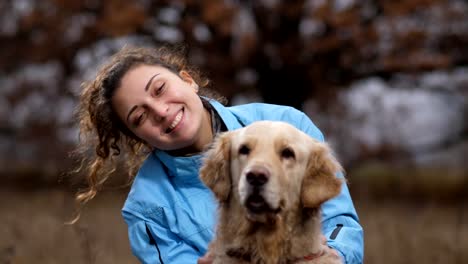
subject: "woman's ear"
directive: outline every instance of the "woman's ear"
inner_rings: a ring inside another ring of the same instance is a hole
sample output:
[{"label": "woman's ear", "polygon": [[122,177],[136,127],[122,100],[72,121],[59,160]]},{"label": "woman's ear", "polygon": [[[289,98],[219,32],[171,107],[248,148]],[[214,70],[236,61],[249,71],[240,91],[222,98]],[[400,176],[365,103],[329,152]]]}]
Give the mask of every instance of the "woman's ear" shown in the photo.
[{"label": "woman's ear", "polygon": [[179,72],[179,75],[181,79],[189,84],[190,84],[191,87],[195,89],[196,92],[198,92],[199,88],[198,84],[195,81],[192,77],[187,71],[183,70]]}]

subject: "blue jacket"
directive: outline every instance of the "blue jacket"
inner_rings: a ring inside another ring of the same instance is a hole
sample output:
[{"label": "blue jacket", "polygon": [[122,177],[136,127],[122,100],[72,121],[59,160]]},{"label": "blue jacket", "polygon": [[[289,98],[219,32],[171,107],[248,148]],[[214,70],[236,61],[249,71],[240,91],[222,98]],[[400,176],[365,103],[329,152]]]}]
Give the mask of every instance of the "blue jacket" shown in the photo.
[{"label": "blue jacket", "polygon": [[[173,157],[163,151],[156,150],[146,159],[135,178],[122,211],[123,216],[128,226],[129,238],[132,250],[142,263],[179,263],[183,264],[196,263],[198,258],[206,253],[208,245],[214,236],[217,207],[216,201],[210,190],[202,184],[198,176],[198,171],[201,164],[202,154],[188,157]],[[346,263],[363,263],[363,231],[361,227],[346,184],[344,184],[340,195],[322,205],[322,229],[328,240],[328,245],[339,251]],[[256,103],[231,107],[226,107],[212,100],[210,102],[225,124],[228,130],[233,130],[259,120],[275,120],[288,122],[316,139],[323,141],[323,135],[305,114],[291,107]]]}]

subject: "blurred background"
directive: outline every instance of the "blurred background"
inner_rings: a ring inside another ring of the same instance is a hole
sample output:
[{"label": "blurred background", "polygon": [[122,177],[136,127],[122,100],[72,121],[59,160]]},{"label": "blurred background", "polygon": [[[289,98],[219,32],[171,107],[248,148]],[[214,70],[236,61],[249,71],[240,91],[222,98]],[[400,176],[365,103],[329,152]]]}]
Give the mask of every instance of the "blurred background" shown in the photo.
[{"label": "blurred background", "polygon": [[0,263],[138,263],[129,250],[125,225],[119,213],[128,189],[110,186],[87,205],[79,222],[71,227],[63,224],[73,216],[73,193],[75,189],[66,175],[76,163],[69,155],[78,142],[77,122],[74,115],[81,82],[93,77],[98,66],[125,44],[156,46],[166,43],[186,46],[187,57],[212,80],[212,88],[228,98],[230,106],[253,101],[289,105],[304,111],[324,133],[346,170],[350,189],[365,232],[365,263],[468,263],[468,22],[468,3],[463,0],[311,0],[296,1],[266,0],[250,1],[220,0],[133,1],[117,0],[1,0],[0,8]]}]

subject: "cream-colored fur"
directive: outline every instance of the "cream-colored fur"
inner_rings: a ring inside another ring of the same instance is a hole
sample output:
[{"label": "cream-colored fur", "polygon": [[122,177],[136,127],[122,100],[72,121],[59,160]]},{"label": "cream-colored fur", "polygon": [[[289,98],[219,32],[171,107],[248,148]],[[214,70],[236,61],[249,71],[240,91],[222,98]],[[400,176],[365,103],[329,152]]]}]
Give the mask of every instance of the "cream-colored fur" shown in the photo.
[{"label": "cream-colored fur", "polygon": [[[290,125],[282,122],[266,121],[258,121],[244,128],[219,135],[207,153],[200,174],[201,179],[214,193],[219,202],[219,217],[216,236],[209,249],[214,256],[214,263],[262,263],[267,264],[290,263],[305,263],[301,258],[318,252],[321,246],[320,209],[321,204],[339,194],[343,182],[334,175],[343,169],[332,155],[328,146],[312,138]],[[323,256],[306,263],[337,263],[337,259]]]}]

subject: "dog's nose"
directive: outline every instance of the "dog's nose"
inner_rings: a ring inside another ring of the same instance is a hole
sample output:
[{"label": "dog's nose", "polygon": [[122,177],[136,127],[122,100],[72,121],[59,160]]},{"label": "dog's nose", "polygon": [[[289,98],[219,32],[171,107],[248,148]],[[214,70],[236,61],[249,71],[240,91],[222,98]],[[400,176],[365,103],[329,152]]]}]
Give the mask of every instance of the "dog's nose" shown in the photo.
[{"label": "dog's nose", "polygon": [[268,182],[268,180],[270,176],[270,174],[268,170],[262,167],[256,167],[249,170],[246,175],[246,179],[249,184],[253,186],[261,186]]}]

